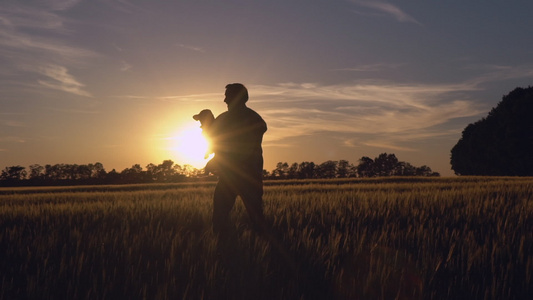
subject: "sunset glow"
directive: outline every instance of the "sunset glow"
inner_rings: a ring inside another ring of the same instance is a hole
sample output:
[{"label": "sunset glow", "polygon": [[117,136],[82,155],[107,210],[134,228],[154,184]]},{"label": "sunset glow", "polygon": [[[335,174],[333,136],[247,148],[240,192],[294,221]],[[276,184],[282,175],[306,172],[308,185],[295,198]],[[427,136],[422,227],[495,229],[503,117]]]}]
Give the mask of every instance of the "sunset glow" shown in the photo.
[{"label": "sunset glow", "polygon": [[212,157],[204,158],[209,145],[209,143],[206,138],[202,135],[202,131],[199,127],[199,123],[182,127],[177,130],[175,134],[168,139],[169,145],[168,149],[170,150],[169,156],[173,158],[174,162],[181,165],[188,164],[196,168],[203,168],[207,162]]},{"label": "sunset glow", "polygon": [[102,163],[107,171],[121,171],[134,165],[160,164],[163,160],[203,167],[206,144],[198,124],[191,117],[204,109],[210,109],[216,117],[228,109],[223,101],[226,83],[241,82],[248,88],[250,97],[247,105],[262,116],[268,127],[262,143],[265,170],[272,171],[279,162],[315,162],[346,160],[356,164],[361,157],[376,157],[381,153],[393,153],[402,160],[418,165],[427,165],[444,176],[454,175],[450,163],[450,151],[460,138],[465,127],[486,115],[512,89],[531,85],[533,81],[533,39],[524,39],[533,23],[528,13],[533,9],[533,1],[512,2],[508,1],[383,1],[360,0],[332,1],[201,1],[87,1],[73,0],[16,1],[2,1],[0,8],[0,167],[40,165]]}]

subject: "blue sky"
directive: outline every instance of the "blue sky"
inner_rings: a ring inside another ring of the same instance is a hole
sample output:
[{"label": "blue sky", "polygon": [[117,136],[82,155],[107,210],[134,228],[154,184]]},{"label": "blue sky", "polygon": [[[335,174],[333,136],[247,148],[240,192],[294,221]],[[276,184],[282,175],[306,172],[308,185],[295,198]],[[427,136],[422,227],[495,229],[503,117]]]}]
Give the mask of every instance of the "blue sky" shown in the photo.
[{"label": "blue sky", "polygon": [[211,108],[216,115],[224,111],[223,94],[226,83],[242,82],[250,89],[249,105],[263,116],[270,128],[264,138],[265,169],[272,170],[277,162],[323,161],[345,159],[355,163],[363,156],[375,157],[381,153],[395,153],[398,158],[418,166],[427,165],[444,175],[453,175],[449,162],[450,150],[457,142],[465,126],[482,118],[513,88],[530,86],[533,78],[533,42],[528,29],[533,27],[532,1],[375,1],[353,0],[261,1],[132,1],[126,0],[64,1],[2,1],[0,8],[0,168],[16,165],[102,162],[108,171],[114,168],[118,171],[136,164],[159,163],[166,158],[181,164],[189,163],[168,145],[182,129],[197,126],[190,116],[205,108]]}]

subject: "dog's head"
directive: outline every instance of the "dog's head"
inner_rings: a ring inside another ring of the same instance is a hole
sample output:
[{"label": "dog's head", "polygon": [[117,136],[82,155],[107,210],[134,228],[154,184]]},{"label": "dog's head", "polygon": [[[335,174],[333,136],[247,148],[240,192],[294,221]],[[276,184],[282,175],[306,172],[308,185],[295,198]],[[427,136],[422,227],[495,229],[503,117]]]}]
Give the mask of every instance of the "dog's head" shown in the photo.
[{"label": "dog's head", "polygon": [[193,116],[193,119],[200,122],[202,125],[203,126],[208,125],[215,119],[213,114],[210,109],[205,109],[200,112],[200,113]]}]

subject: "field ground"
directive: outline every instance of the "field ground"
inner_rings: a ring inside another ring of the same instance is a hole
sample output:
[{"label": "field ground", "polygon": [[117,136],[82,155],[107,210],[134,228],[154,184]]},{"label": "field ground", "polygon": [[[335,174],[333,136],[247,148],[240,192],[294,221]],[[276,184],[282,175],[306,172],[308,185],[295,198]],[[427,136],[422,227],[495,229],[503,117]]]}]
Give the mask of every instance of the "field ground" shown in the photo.
[{"label": "field ground", "polygon": [[533,178],[454,177],[450,178],[393,178],[267,182],[265,190],[265,210],[275,241],[259,236],[251,229],[242,203],[238,201],[233,214],[237,234],[231,246],[220,249],[210,227],[214,183],[169,184],[73,187],[0,188],[0,299],[527,299],[533,292]]}]

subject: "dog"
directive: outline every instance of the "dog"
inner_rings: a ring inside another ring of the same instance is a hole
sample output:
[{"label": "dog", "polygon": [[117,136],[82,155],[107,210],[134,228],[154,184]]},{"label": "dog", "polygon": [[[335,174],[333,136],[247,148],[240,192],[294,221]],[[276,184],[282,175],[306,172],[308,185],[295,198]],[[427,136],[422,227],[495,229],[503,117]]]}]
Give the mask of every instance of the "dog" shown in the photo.
[{"label": "dog", "polygon": [[[202,130],[202,134],[208,138],[212,143],[212,136],[215,118],[212,112],[208,109],[204,109],[197,114],[193,116],[193,119],[200,122],[201,126],[200,127]],[[212,173],[216,175],[218,168],[214,157],[208,161],[204,169],[206,174]],[[210,145],[205,154],[204,157],[206,160],[214,151]]]},{"label": "dog", "polygon": [[212,112],[208,109],[204,109],[197,114],[193,116],[193,120],[200,121],[201,125],[200,129],[201,128],[202,128],[204,133],[208,135],[210,133],[211,127],[215,119],[215,118]]},{"label": "dog", "polygon": [[[193,119],[200,122],[201,126],[199,127],[202,129],[202,133],[206,138],[210,139],[211,137],[212,132],[213,128],[212,126],[215,119],[215,118],[212,112],[208,109],[204,109],[197,114],[193,116]],[[212,152],[213,154],[213,152],[210,146],[204,156],[206,160]]]}]

